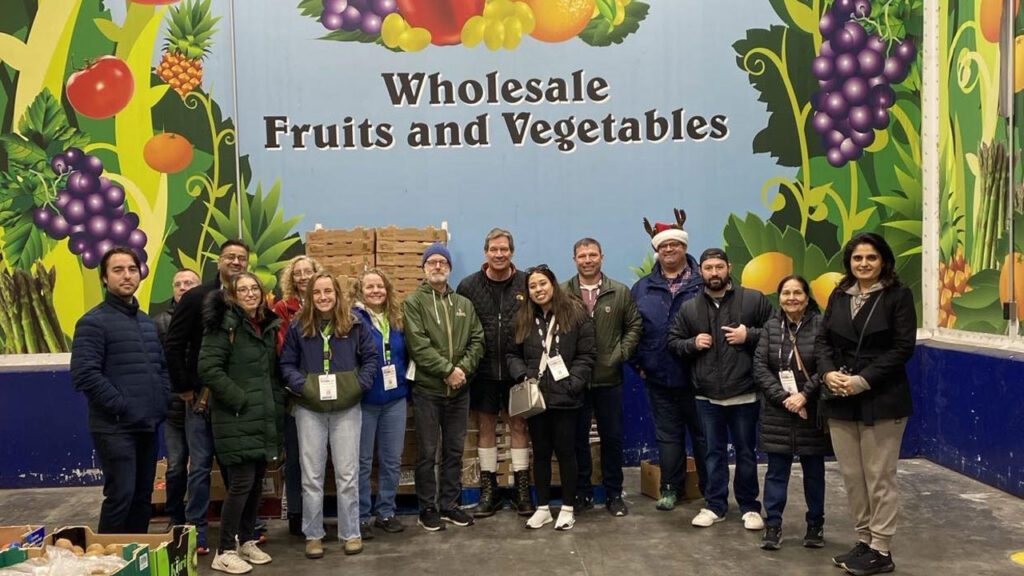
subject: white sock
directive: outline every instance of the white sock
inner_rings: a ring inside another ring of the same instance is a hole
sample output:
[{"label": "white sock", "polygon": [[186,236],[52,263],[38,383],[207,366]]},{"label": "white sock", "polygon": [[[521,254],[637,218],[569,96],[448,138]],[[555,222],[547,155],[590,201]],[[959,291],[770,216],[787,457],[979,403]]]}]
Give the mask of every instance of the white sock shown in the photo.
[{"label": "white sock", "polygon": [[560,509],[560,514],[563,513],[567,513],[571,515],[575,512],[573,506],[563,505]]},{"label": "white sock", "polygon": [[530,448],[512,448],[511,451],[512,467],[514,472],[530,470]]},{"label": "white sock", "polygon": [[477,449],[480,462],[481,472],[497,472],[497,447],[484,448],[482,447]]},{"label": "white sock", "polygon": [[565,506],[563,505],[560,510],[555,526],[557,528],[569,526],[574,523],[574,512],[572,506]]},{"label": "white sock", "polygon": [[527,527],[534,528],[539,528],[552,521],[553,519],[551,515],[549,506],[539,506],[537,509],[527,522]]}]

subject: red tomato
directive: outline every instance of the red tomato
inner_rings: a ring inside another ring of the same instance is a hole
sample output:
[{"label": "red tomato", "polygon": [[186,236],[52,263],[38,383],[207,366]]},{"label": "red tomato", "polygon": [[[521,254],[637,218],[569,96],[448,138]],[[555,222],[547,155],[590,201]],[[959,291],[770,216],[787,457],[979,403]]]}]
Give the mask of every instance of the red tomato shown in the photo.
[{"label": "red tomato", "polygon": [[100,119],[108,118],[123,110],[133,96],[134,90],[134,80],[128,65],[122,60],[114,56],[104,56],[94,61],[84,69],[72,74],[68,80],[66,88],[66,94],[71,105],[79,113],[91,118]]},{"label": "red tomato", "polygon": [[431,42],[435,45],[452,45],[461,43],[461,31],[466,22],[473,16],[482,14],[484,8],[485,0],[398,0],[399,12],[411,26],[425,28],[431,32]]}]

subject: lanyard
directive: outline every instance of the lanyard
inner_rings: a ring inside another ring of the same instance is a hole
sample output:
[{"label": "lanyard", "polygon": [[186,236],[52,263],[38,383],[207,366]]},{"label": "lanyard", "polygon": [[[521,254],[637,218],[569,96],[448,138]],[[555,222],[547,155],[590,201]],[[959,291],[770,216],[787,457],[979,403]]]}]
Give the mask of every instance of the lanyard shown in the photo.
[{"label": "lanyard", "polygon": [[[797,347],[796,335],[799,331],[803,321],[797,324],[795,331],[790,331],[786,320],[784,317],[781,322],[781,326],[783,333],[783,340],[780,345],[779,354],[779,365],[780,369],[788,369],[791,365],[793,356]],[[792,347],[786,359],[785,365],[783,365],[783,350],[786,336],[787,336],[792,344]]]},{"label": "lanyard", "polygon": [[323,341],[323,366],[324,374],[330,374],[330,362],[332,355],[330,347],[330,339],[332,332],[332,324],[329,322],[321,333]]},{"label": "lanyard", "polygon": [[542,339],[543,343],[543,353],[540,362],[538,374],[538,378],[543,374],[547,366],[553,338],[555,343],[556,349],[558,344],[558,338],[554,336],[556,324],[556,317],[553,313],[549,323],[546,338],[540,320],[541,319],[535,317],[535,322],[538,327],[538,332]]},{"label": "lanyard", "polygon": [[378,328],[382,335],[384,359],[384,364],[391,364],[390,332],[390,328],[388,319],[385,313],[378,314],[372,311],[369,311],[374,325]]}]

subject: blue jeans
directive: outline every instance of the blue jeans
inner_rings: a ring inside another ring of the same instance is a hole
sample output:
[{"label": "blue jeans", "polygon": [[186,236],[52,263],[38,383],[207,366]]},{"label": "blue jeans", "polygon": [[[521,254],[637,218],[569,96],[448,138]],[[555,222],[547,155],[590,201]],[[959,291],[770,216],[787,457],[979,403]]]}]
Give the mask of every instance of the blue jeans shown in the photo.
[{"label": "blue jeans", "polygon": [[758,500],[759,490],[755,449],[757,438],[760,402],[721,407],[706,400],[695,400],[707,444],[706,464],[708,477],[705,491],[706,507],[719,516],[724,516],[728,509],[729,462],[728,451],[730,437],[735,451],[736,465],[733,486],[734,496],[742,513],[762,511]]},{"label": "blue jeans", "polygon": [[116,432],[112,433],[93,433],[92,437],[96,453],[99,458],[104,478],[103,497],[98,528],[99,533],[147,533],[152,510],[151,501],[158,448],[157,432]]},{"label": "blue jeans", "polygon": [[[359,479],[360,519],[365,522],[374,513],[380,518],[389,518],[395,516],[395,500],[399,483],[401,460],[404,444],[406,425],[407,401],[404,397],[383,405],[362,404],[362,422],[359,457]],[[379,466],[378,496],[375,509],[371,507],[371,475],[375,443],[376,443]]]},{"label": "blue jeans", "polygon": [[164,438],[167,451],[166,492],[166,499],[165,510],[173,525],[181,525],[186,523],[185,507],[185,499],[187,487],[189,451],[186,438],[185,427],[167,420],[164,424]]},{"label": "blue jeans", "polygon": [[622,495],[623,479],[622,463],[623,437],[623,385],[591,388],[585,392],[583,407],[579,410],[575,446],[577,465],[577,492],[592,498],[593,490],[591,482],[592,466],[589,437],[592,415],[596,417],[600,441],[602,480],[608,498],[618,497]]},{"label": "blue jeans", "polygon": [[[781,526],[783,512],[787,503],[788,487],[793,460],[793,456],[789,454],[768,453],[768,467],[764,489],[764,504],[767,515],[766,524],[770,526]],[[825,474],[824,456],[803,456],[799,456],[803,474],[803,484],[805,501],[808,509],[805,518],[807,525],[822,526],[824,522]]]},{"label": "blue jeans", "polygon": [[359,461],[359,445],[361,429],[361,408],[358,404],[347,409],[324,413],[311,411],[301,406],[296,406],[294,412],[298,435],[302,480],[302,499],[303,505],[302,530],[308,540],[323,539],[325,535],[323,525],[323,506],[325,471],[329,445],[337,493],[337,511],[339,539],[344,541],[359,537],[359,496],[358,483]]},{"label": "blue jeans", "polygon": [[705,436],[698,413],[693,389],[690,385],[679,387],[670,387],[649,382],[645,385],[654,422],[659,455],[659,464],[661,472],[661,489],[674,491],[681,496],[685,489],[686,469],[686,438],[689,433],[698,479],[698,487],[702,493],[706,493],[707,482],[706,449]]},{"label": "blue jeans", "polygon": [[207,516],[210,499],[210,490],[211,474],[214,455],[214,447],[212,429],[208,413],[194,413],[190,406],[186,405],[186,438],[188,446],[190,463],[187,483],[188,501],[185,508],[186,522],[197,526],[198,545],[206,545]]}]

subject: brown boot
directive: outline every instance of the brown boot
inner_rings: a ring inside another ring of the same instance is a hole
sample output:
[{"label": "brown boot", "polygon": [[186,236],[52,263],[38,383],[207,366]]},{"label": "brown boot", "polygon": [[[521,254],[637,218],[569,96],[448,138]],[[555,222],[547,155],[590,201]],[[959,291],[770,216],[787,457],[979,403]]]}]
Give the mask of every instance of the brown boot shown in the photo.
[{"label": "brown boot", "polygon": [[353,555],[361,553],[363,549],[362,539],[360,537],[356,537],[345,541],[344,544],[344,553],[347,555]]},{"label": "brown boot", "polygon": [[305,553],[306,558],[311,559],[321,559],[324,555],[324,550],[322,544],[322,540],[317,539],[306,540]]},{"label": "brown boot", "polygon": [[480,486],[481,494],[478,505],[471,511],[474,518],[483,518],[493,516],[497,508],[497,498],[496,489],[497,487],[496,472],[481,472]]},{"label": "brown boot", "polygon": [[514,476],[516,491],[516,505],[517,513],[521,516],[530,516],[537,510],[533,504],[530,489],[530,470],[514,471]]}]

